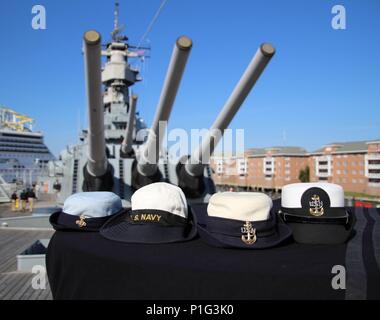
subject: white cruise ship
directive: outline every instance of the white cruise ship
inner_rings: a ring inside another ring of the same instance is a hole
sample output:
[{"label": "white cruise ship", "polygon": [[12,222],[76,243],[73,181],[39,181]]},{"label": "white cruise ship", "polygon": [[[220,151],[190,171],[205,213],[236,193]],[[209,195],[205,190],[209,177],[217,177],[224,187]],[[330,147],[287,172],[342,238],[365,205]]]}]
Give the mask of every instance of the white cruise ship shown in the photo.
[{"label": "white cruise ship", "polygon": [[0,174],[7,183],[22,182],[25,186],[30,186],[36,182],[37,178],[46,167],[49,160],[54,160],[54,156],[44,143],[42,132],[33,132],[32,127],[34,120],[11,109],[0,106]]}]

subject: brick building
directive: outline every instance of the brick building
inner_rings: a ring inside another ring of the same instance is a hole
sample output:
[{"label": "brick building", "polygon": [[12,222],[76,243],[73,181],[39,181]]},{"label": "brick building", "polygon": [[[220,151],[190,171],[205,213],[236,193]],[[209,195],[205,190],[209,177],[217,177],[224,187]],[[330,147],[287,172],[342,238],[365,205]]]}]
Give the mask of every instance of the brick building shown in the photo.
[{"label": "brick building", "polygon": [[298,147],[272,147],[270,148],[253,148],[246,151],[244,157],[213,157],[211,166],[214,168],[214,180],[217,185],[236,186],[258,190],[277,190],[281,189],[283,185],[296,182],[299,182],[298,178],[300,170],[305,168],[308,164],[308,155],[305,149]]},{"label": "brick building", "polygon": [[365,141],[338,143],[329,144],[309,154],[305,149],[298,147],[284,147],[256,148],[248,149],[242,157],[227,156],[229,157],[215,156],[211,159],[211,166],[214,172],[214,180],[217,185],[227,187],[232,186],[247,189],[267,191],[277,191],[287,184],[299,182],[299,172],[308,166],[310,170],[310,181],[323,181],[335,183],[342,185],[345,191],[362,193],[376,196],[380,196],[380,140],[374,141]]},{"label": "brick building", "polygon": [[380,196],[380,140],[375,141],[366,141],[339,143],[329,144],[314,152],[310,153],[310,181],[325,181],[340,184],[347,191]]}]

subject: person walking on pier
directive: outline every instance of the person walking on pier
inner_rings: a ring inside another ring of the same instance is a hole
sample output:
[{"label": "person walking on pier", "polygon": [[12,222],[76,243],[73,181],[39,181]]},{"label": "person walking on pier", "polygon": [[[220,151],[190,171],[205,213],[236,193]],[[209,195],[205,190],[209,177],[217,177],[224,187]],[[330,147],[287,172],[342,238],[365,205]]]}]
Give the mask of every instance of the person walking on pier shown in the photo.
[{"label": "person walking on pier", "polygon": [[16,191],[14,191],[11,196],[12,208],[12,212],[15,212],[16,210],[16,206],[18,198],[17,193],[16,195]]},{"label": "person walking on pier", "polygon": [[21,207],[21,208],[24,213],[26,209],[27,199],[27,194],[26,190],[22,190],[21,195],[20,193]]},{"label": "person walking on pier", "polygon": [[32,190],[34,189],[29,189],[27,193],[27,195],[29,206],[29,211],[32,213],[33,212],[34,202],[36,198],[36,195],[34,191]]}]

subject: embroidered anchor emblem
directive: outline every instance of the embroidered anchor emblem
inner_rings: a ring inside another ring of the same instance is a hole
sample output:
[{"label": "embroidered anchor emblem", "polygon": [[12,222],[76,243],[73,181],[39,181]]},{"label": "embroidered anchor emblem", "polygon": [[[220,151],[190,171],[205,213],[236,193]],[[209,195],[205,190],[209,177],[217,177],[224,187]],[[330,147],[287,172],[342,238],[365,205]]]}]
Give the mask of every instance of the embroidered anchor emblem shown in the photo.
[{"label": "embroidered anchor emblem", "polygon": [[241,239],[245,244],[250,245],[254,244],[255,243],[257,239],[256,234],[256,229],[253,228],[251,222],[247,221],[241,228],[241,232],[242,234]]},{"label": "embroidered anchor emblem", "polygon": [[317,195],[313,195],[311,199],[312,201],[309,202],[310,207],[309,211],[311,215],[316,216],[320,216],[324,214],[323,201],[321,201],[319,196]]},{"label": "embroidered anchor emblem", "polygon": [[80,220],[77,220],[76,223],[79,227],[80,228],[84,227],[88,224],[85,222],[85,218],[86,218],[83,214],[79,216]]}]

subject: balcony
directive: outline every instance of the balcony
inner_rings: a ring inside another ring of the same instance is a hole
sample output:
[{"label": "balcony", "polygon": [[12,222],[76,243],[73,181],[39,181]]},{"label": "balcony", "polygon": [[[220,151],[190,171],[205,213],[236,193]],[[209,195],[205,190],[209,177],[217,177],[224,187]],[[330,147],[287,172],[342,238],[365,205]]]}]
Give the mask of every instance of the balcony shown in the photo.
[{"label": "balcony", "polygon": [[380,154],[368,154],[366,157],[367,160],[380,160]]},{"label": "balcony", "polygon": [[380,164],[368,164],[368,168],[369,170],[374,169],[380,169]]},{"label": "balcony", "polygon": [[380,179],[380,173],[368,173],[368,178],[373,179]]},{"label": "balcony", "polygon": [[329,176],[328,172],[317,172],[317,176],[320,177],[328,177]]}]

